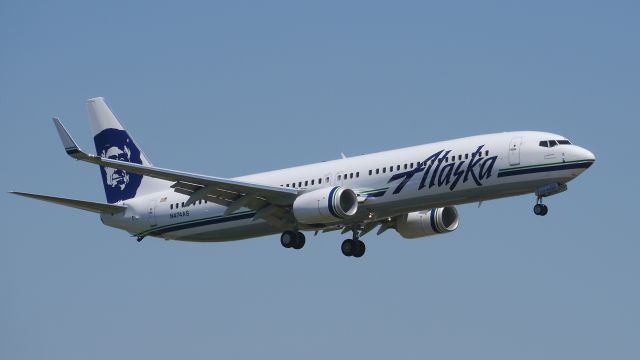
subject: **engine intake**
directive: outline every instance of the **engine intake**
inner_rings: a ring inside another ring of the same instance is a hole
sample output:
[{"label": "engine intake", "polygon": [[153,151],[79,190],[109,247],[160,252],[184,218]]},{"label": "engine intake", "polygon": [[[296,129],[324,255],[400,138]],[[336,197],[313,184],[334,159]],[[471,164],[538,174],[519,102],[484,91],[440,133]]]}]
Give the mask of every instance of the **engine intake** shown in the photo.
[{"label": "engine intake", "polygon": [[303,194],[297,197],[293,204],[293,213],[298,222],[305,224],[317,224],[334,222],[351,217],[357,212],[358,206],[358,201],[357,196],[353,190],[337,186],[339,187],[330,187],[314,190]]},{"label": "engine intake", "polygon": [[453,231],[457,229],[459,222],[459,217],[456,208],[452,207],[437,208],[426,211],[414,212],[399,216],[396,221],[396,230],[402,237],[410,239],[434,235]]}]

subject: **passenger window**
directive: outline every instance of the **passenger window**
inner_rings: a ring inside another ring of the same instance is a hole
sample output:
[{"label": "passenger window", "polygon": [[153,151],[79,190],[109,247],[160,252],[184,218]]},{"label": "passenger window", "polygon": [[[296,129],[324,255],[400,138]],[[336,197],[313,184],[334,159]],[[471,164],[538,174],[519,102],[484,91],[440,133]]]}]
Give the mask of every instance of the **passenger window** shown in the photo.
[{"label": "passenger window", "polygon": [[468,153],[465,154],[465,159],[468,159]]},{"label": "passenger window", "polygon": [[414,166],[413,167],[413,163],[414,162],[410,163],[410,167],[413,168]]},{"label": "passenger window", "polygon": [[181,204],[181,207],[184,207],[185,205],[185,204],[183,201]]},{"label": "passenger window", "polygon": [[301,188],[302,186],[302,182],[298,182],[298,187]]},{"label": "passenger window", "polygon": [[390,166],[389,168],[389,172],[393,172],[393,166]]},{"label": "passenger window", "polygon": [[458,160],[461,161],[462,159],[462,155],[460,155],[462,154],[458,155]]},{"label": "passenger window", "polygon": [[383,167],[383,173],[386,173],[386,167]]},{"label": "passenger window", "polygon": [[326,177],[326,183],[329,183],[330,181],[330,177]]},{"label": "passenger window", "polygon": [[314,185],[315,180],[313,178],[311,181],[311,185]]},{"label": "passenger window", "polygon": [[319,178],[318,180],[318,184],[322,184],[322,178]]},{"label": "passenger window", "polygon": [[350,179],[354,178],[353,177],[353,173],[350,173],[349,176]]},{"label": "passenger window", "polygon": [[202,205],[202,200],[199,200],[199,205]]},{"label": "passenger window", "polygon": [[404,170],[407,170],[408,166],[405,162],[404,166]]},{"label": "passenger window", "polygon": [[341,175],[338,175],[337,178],[337,180],[341,180]]},{"label": "passenger window", "polygon": [[489,157],[487,156],[489,156],[489,152],[487,149],[485,152],[485,156]]},{"label": "passenger window", "polygon": [[375,172],[377,174],[379,174],[379,169],[376,169]]},{"label": "passenger window", "polygon": [[452,156],[451,158],[451,162],[455,162],[455,156]]},{"label": "passenger window", "polygon": [[170,204],[170,208],[172,211],[173,207],[173,204]]},{"label": "passenger window", "polygon": [[359,178],[359,172],[356,172],[356,178]]}]

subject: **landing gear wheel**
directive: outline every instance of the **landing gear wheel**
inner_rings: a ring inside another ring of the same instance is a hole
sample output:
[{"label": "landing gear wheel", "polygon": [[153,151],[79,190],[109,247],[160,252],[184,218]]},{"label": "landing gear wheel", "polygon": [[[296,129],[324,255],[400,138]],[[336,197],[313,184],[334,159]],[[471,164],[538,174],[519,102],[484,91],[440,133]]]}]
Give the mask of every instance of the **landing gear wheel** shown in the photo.
[{"label": "landing gear wheel", "polygon": [[305,239],[305,235],[301,232],[297,232],[296,235],[296,239],[292,247],[297,250],[302,249],[304,246],[306,241]]},{"label": "landing gear wheel", "polygon": [[343,254],[344,255],[348,257],[353,256],[353,252],[355,247],[354,241],[350,239],[345,239],[347,240],[344,240],[341,246],[341,250]]},{"label": "landing gear wheel", "polygon": [[542,215],[543,211],[544,208],[542,204],[536,204],[533,209],[534,214],[540,216]]},{"label": "landing gear wheel", "polygon": [[284,231],[281,236],[281,245],[286,248],[290,248],[293,247],[296,242],[297,236],[296,232],[292,231]]},{"label": "landing gear wheel", "polygon": [[535,205],[533,210],[535,215],[541,216],[545,216],[548,212],[548,208],[546,205],[539,203]]},{"label": "landing gear wheel", "polygon": [[361,257],[364,255],[366,248],[365,244],[363,241],[359,240],[353,240],[353,241],[355,245],[354,249],[352,251],[352,255],[357,258]]}]

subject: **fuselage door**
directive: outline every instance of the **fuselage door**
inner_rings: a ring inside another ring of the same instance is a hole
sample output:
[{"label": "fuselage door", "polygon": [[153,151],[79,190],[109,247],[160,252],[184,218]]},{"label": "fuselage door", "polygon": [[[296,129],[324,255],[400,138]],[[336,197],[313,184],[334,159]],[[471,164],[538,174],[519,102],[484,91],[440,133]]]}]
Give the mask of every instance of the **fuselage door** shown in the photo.
[{"label": "fuselage door", "polygon": [[519,165],[520,163],[520,150],[522,141],[522,137],[518,137],[511,139],[511,141],[509,147],[509,152],[508,156],[510,165]]},{"label": "fuselage door", "polygon": [[156,205],[156,201],[155,199],[153,200],[149,200],[147,206],[147,220],[151,228],[157,226],[157,222],[155,212]]}]

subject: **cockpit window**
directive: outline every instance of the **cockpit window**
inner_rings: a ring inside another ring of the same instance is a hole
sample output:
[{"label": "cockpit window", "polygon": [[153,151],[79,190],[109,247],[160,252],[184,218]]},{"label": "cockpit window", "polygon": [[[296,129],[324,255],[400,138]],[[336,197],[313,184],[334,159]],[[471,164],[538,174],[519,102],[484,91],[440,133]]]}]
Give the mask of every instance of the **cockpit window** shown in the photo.
[{"label": "cockpit window", "polygon": [[572,145],[572,143],[568,140],[544,140],[546,141],[541,141],[539,142],[539,146],[544,147],[553,147],[559,145]]}]

